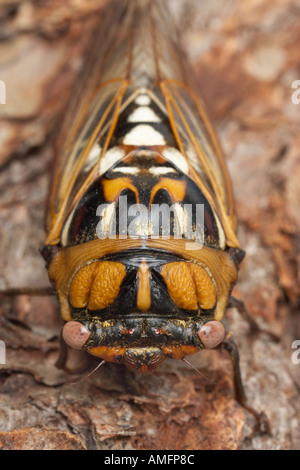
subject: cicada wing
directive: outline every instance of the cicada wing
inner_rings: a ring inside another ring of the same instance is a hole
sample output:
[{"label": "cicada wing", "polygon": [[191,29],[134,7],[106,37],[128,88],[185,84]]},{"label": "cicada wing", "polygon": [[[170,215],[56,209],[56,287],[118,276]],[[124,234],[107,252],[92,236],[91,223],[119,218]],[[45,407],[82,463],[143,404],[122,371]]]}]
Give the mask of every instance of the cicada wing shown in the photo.
[{"label": "cicada wing", "polygon": [[239,246],[234,233],[235,223],[231,188],[224,161],[215,136],[201,104],[197,100],[190,88],[190,72],[184,60],[177,32],[162,1],[144,0],[112,1],[104,18],[102,17],[96,30],[90,52],[86,58],[84,68],[78,82],[75,96],[71,103],[59,141],[59,149],[54,168],[48,215],[48,237],[46,243],[52,245],[59,243],[61,231],[68,215],[83,195],[90,184],[98,177],[102,158],[109,147],[115,129],[121,114],[141,90],[146,90],[159,107],[175,138],[178,148],[187,160],[191,175],[202,191],[218,215],[224,228],[228,245]]},{"label": "cicada wing", "polygon": [[239,246],[235,233],[236,222],[235,217],[232,190],[229,177],[222,152],[215,133],[203,105],[199,99],[190,88],[181,82],[176,80],[167,80],[161,82],[160,86],[163,93],[171,125],[179,147],[181,151],[189,161],[193,178],[197,183],[211,205],[216,211],[221,221],[225,231],[228,245]]},{"label": "cicada wing", "polygon": [[[59,243],[60,234],[66,218],[86,188],[97,174],[101,159],[107,149],[122,107],[126,106],[133,98],[136,90],[142,87],[151,87],[157,80],[157,62],[152,30],[153,22],[152,12],[157,7],[156,2],[123,0],[110,2],[104,14],[100,19],[93,35],[92,43],[84,61],[84,65],[75,85],[73,96],[66,112],[57,144],[57,151],[53,168],[47,218],[47,244],[53,245]],[[101,143],[100,149],[95,146],[96,141]]]},{"label": "cicada wing", "polygon": [[[83,194],[87,187],[97,175],[97,168],[111,136],[118,117],[123,95],[127,87],[126,81],[115,81],[104,84],[92,99],[87,100],[85,110],[83,107],[80,122],[75,117],[73,131],[68,135],[65,147],[56,163],[52,185],[50,204],[48,215],[48,235],[47,244],[58,244],[61,229],[67,215]],[[103,137],[103,146],[99,145],[100,138]]]},{"label": "cicada wing", "polygon": [[[132,56],[132,34],[128,23],[133,14],[132,9],[134,2],[125,1],[123,2],[113,2],[101,17],[95,29],[89,49],[86,54],[81,72],[75,84],[72,97],[65,113],[62,127],[57,140],[55,161],[53,166],[47,217],[47,237],[46,244],[55,244],[59,243],[60,232],[68,214],[76,202],[81,196],[88,183],[92,178],[91,172],[99,165],[101,158],[107,147],[119,114],[124,94],[127,89],[130,75]],[[102,147],[94,147],[96,140],[102,142]]]}]

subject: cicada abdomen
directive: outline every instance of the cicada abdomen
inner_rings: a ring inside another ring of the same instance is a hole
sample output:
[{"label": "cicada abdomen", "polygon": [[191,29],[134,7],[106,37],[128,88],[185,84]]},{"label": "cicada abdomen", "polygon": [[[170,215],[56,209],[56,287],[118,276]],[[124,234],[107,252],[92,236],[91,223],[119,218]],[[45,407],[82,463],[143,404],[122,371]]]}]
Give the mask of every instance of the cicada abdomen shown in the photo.
[{"label": "cicada abdomen", "polygon": [[[66,321],[62,335],[69,346],[86,351],[107,361],[126,364],[132,370],[142,373],[152,372],[166,357],[181,359],[204,348],[213,348],[228,344],[222,319],[237,277],[238,264],[243,254],[236,237],[232,193],[227,172],[217,139],[201,103],[192,90],[191,73],[185,61],[176,30],[162,1],[128,0],[111,3],[97,31],[73,100],[67,113],[59,142],[59,150],[54,167],[47,223],[47,238],[44,252],[48,259],[49,276],[59,298],[62,317]],[[237,355],[230,349],[237,370]]]}]

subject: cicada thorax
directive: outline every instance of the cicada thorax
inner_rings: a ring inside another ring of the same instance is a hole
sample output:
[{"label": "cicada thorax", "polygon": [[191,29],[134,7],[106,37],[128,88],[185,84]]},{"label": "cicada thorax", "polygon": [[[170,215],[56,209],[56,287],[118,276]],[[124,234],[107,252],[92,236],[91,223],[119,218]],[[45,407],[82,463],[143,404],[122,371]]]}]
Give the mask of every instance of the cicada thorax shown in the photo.
[{"label": "cicada thorax", "polygon": [[111,167],[92,184],[67,219],[61,235],[63,248],[50,263],[49,274],[56,288],[60,301],[63,318],[67,321],[74,320],[85,326],[89,333],[83,347],[89,352],[106,360],[124,363],[136,371],[149,372],[159,365],[166,355],[180,359],[203,348],[199,333],[208,320],[221,320],[232,287],[236,280],[236,267],[230,255],[225,250],[225,241],[223,229],[216,215],[197,186],[184,171],[183,157],[177,149],[166,144],[159,146],[113,146],[106,154],[119,156]]},{"label": "cicada thorax", "polygon": [[[76,124],[68,140],[73,146],[65,146],[64,157],[70,153],[64,169],[59,161],[54,185],[47,242],[48,247],[57,246],[57,252],[50,250],[49,275],[59,297],[62,315],[65,321],[64,338],[68,344],[110,361],[124,363],[133,370],[144,373],[152,371],[167,357],[182,358],[204,347],[215,347],[224,339],[224,329],[220,322],[237,276],[234,226],[228,177],[213,134],[206,118],[202,116],[189,89],[176,80],[179,72],[169,73],[172,68],[158,49],[159,37],[164,45],[166,40],[164,27],[153,29],[154,20],[159,20],[147,2],[126,2],[125,32],[120,30],[115,42],[120,46],[115,53],[116,67],[112,66],[113,51],[108,54],[106,79],[111,81],[97,87],[80,108],[81,114],[73,119]],[[118,78],[124,72],[124,50],[130,51],[125,79]],[[143,38],[137,46],[133,46],[136,23]],[[171,34],[171,62],[176,51]],[[66,200],[61,197],[65,190]]]}]

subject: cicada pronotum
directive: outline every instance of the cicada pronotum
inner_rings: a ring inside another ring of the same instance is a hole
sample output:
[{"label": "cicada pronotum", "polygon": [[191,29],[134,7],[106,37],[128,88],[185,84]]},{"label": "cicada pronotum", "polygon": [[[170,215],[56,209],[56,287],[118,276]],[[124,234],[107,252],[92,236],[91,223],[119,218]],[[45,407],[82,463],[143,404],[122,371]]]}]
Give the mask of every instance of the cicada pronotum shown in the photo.
[{"label": "cicada pronotum", "polygon": [[[86,351],[102,360],[122,364],[139,373],[149,373],[156,369],[166,357],[182,360],[204,348],[225,348],[230,352],[233,368],[236,399],[259,420],[261,415],[247,405],[240,376],[238,352],[235,343],[222,324],[224,312],[232,300],[231,292],[236,282],[239,264],[244,256],[237,238],[232,190],[223,157],[216,137],[202,105],[194,91],[192,75],[187,65],[175,30],[163,2],[146,0],[125,0],[111,3],[96,34],[63,124],[58,142],[58,153],[54,163],[47,219],[47,236],[43,253],[47,263],[50,280],[58,295],[62,316],[65,321],[62,336],[68,347]],[[251,319],[251,327],[258,328]],[[244,308],[235,301],[240,311]]]}]

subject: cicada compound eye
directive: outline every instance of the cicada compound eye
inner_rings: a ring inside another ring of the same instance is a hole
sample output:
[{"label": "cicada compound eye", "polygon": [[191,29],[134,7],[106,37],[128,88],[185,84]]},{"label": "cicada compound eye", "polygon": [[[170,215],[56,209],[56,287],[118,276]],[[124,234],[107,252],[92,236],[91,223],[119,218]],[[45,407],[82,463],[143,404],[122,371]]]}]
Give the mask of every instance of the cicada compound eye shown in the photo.
[{"label": "cicada compound eye", "polygon": [[222,323],[218,321],[209,321],[198,331],[198,335],[205,348],[212,349],[216,347],[224,340],[225,334],[225,329]]},{"label": "cicada compound eye", "polygon": [[67,345],[77,350],[81,350],[88,339],[90,335],[89,331],[84,325],[79,322],[75,321],[68,321],[64,326],[62,332],[63,338]]}]

